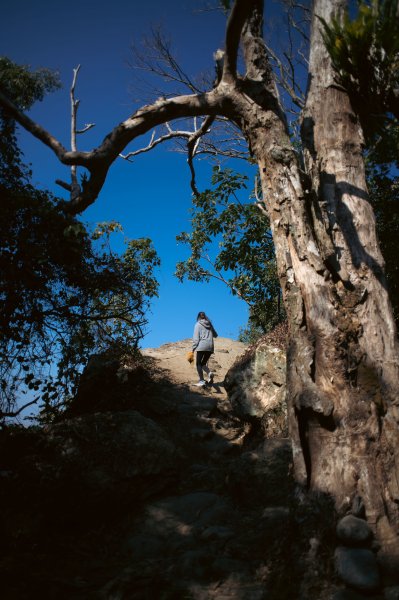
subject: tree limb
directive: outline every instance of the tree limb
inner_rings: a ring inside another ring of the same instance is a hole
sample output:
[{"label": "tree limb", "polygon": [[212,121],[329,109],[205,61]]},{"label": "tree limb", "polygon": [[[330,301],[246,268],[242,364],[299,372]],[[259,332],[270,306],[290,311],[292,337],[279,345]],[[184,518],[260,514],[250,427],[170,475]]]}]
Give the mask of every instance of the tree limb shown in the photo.
[{"label": "tree limb", "polygon": [[[70,91],[71,113],[71,150],[76,152],[77,148],[76,143],[76,126],[77,112],[79,105],[79,100],[75,99],[75,88],[78,74],[80,69],[80,64],[73,71],[73,78],[71,87]],[[77,178],[77,169],[76,165],[71,165],[71,198],[74,199],[79,193],[80,189]]]},{"label": "tree limb", "polygon": [[51,149],[63,164],[82,166],[88,170],[90,175],[87,180],[83,182],[81,191],[78,196],[65,203],[65,210],[73,214],[80,213],[96,200],[102,188],[108,171],[112,163],[130,142],[157,126],[175,119],[194,116],[223,114],[223,95],[217,88],[204,94],[186,95],[179,96],[169,99],[161,98],[151,105],[144,106],[127,119],[114,128],[97,148],[87,152],[77,151],[67,151],[63,145],[52,135],[22,112],[6,97],[0,91],[0,105],[27,130]]},{"label": "tree limb", "polygon": [[[118,125],[107,135],[99,146],[90,151],[78,151],[73,141],[71,151],[66,150],[56,138],[18,109],[10,100],[0,93],[0,105],[28,131],[50,148],[64,165],[79,166],[88,169],[88,177],[84,179],[81,186],[75,184],[73,175],[69,202],[65,201],[63,208],[67,212],[74,214],[80,213],[96,200],[104,184],[110,166],[130,142],[158,126],[175,119],[197,116],[208,116],[198,132],[189,139],[189,156],[188,161],[192,175],[191,188],[196,190],[192,160],[198,148],[198,140],[204,134],[216,115],[231,117],[230,112],[228,83],[234,83],[236,78],[237,54],[241,33],[246,21],[252,19],[252,11],[262,7],[262,0],[236,0],[228,20],[226,36],[226,54],[221,82],[209,92],[178,96],[171,98],[162,97],[152,104],[143,106],[127,119]],[[71,98],[74,116],[72,126],[76,121],[76,111],[77,105],[73,95],[78,69],[76,69],[71,90]],[[191,84],[177,63],[172,62],[172,67],[181,81]],[[162,47],[170,63],[171,57],[168,45]]]},{"label": "tree limb", "polygon": [[192,190],[195,195],[199,195],[198,189],[196,188],[195,177],[195,172],[193,164],[193,159],[197,152],[199,141],[208,132],[211,125],[215,121],[215,116],[211,115],[206,117],[199,128],[198,128],[193,131],[185,131],[181,130],[173,131],[168,123],[164,123],[168,130],[168,133],[157,138],[155,138],[155,129],[148,145],[135,151],[130,152],[125,155],[121,154],[120,157],[131,162],[132,157],[149,151],[161,143],[176,138],[186,138],[188,155],[187,162],[189,166],[191,174],[191,180],[190,184]]},{"label": "tree limb", "polygon": [[192,93],[200,93],[204,91],[200,86],[195,83],[185,71],[174,55],[171,44],[160,27],[152,29],[150,37],[147,37],[141,42],[144,47],[144,52],[139,50],[134,44],[131,48],[135,58],[135,62],[131,66],[136,69],[140,69],[151,73],[159,77],[164,81],[177,83],[182,85],[189,89]]},{"label": "tree limb", "polygon": [[196,184],[195,170],[193,164],[193,159],[195,155],[201,137],[209,131],[209,127],[211,126],[215,119],[215,115],[208,115],[204,120],[202,124],[198,130],[192,134],[187,143],[188,155],[187,162],[189,166],[191,173],[191,183],[190,181],[191,188],[195,196],[198,196],[199,194]]},{"label": "tree limb", "polygon": [[181,130],[174,131],[170,130],[168,134],[163,135],[155,139],[155,129],[148,145],[144,147],[134,151],[129,152],[126,154],[120,154],[119,156],[125,160],[131,162],[133,157],[151,150],[158,145],[166,141],[177,138],[185,138],[189,139],[193,134],[193,132]]},{"label": "tree limb", "polygon": [[72,185],[59,179],[57,179],[56,178],[55,183],[67,191],[70,192],[72,191]]},{"label": "tree limb", "polygon": [[245,23],[255,5],[258,0],[236,0],[231,11],[227,24],[225,44],[225,51],[223,69],[222,81],[226,83],[233,83],[236,79],[237,57],[241,34]]},{"label": "tree limb", "polygon": [[27,403],[21,407],[16,411],[11,411],[7,412],[3,411],[0,410],[0,420],[1,418],[10,417],[15,417],[19,415],[23,410],[32,405],[37,403],[38,399],[33,400]]},{"label": "tree limb", "polygon": [[21,111],[0,91],[0,104],[11,117],[13,118],[28,131],[52,150],[60,160],[67,152],[64,146],[54,137],[43,128],[31,119]]}]

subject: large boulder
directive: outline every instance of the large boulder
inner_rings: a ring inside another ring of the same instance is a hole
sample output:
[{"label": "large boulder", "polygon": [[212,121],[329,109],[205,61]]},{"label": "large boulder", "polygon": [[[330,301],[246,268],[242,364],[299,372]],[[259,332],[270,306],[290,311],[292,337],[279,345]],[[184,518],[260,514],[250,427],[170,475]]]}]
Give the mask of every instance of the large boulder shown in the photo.
[{"label": "large boulder", "polygon": [[287,431],[286,400],[286,353],[281,344],[274,344],[272,336],[266,335],[248,349],[246,353],[235,362],[226,375],[224,384],[234,410],[239,417],[250,420],[256,419],[260,421],[267,437],[286,435]]},{"label": "large boulder", "polygon": [[[29,535],[39,529],[48,533],[53,529],[61,532],[86,527],[89,522],[102,523],[132,509],[158,494],[164,489],[176,483],[179,475],[180,453],[163,428],[136,411],[131,411],[86,415],[41,428],[24,431],[23,427],[0,435],[0,449],[8,452],[2,463],[2,469],[11,474],[3,483],[3,491],[10,499],[9,506],[3,508],[3,527],[10,528],[11,536],[19,521],[20,536]],[[12,519],[6,518],[8,509],[13,515]]]},{"label": "large boulder", "polygon": [[68,418],[92,413],[123,410],[124,411],[136,407],[139,398],[146,393],[150,380],[149,374],[139,353],[126,356],[108,350],[102,353],[91,355],[81,375],[77,392],[75,396],[69,403],[64,416]]},{"label": "large boulder", "polygon": [[158,492],[175,479],[178,460],[178,451],[164,430],[153,421],[133,410],[122,412],[97,413],[80,417],[47,427],[47,443],[52,449],[52,467],[56,466],[58,477],[84,496],[102,502],[115,500],[117,504],[125,498],[140,500],[148,498]]}]

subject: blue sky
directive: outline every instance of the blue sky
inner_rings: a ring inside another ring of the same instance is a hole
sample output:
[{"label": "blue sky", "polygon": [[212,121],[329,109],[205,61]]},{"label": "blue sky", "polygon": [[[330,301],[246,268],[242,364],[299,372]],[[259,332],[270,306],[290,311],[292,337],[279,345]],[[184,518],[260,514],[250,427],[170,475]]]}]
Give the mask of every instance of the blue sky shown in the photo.
[{"label": "blue sky", "polygon": [[[89,149],[99,143],[112,127],[132,113],[142,102],[136,102],[140,94],[134,89],[135,73],[130,66],[132,41],[139,42],[152,26],[160,25],[170,34],[179,59],[190,74],[213,69],[212,53],[224,44],[224,16],[213,12],[195,12],[207,3],[200,0],[141,1],[115,0],[111,2],[84,0],[74,5],[64,0],[15,0],[3,8],[0,29],[0,53],[19,63],[31,65],[33,69],[44,66],[59,71],[64,88],[48,96],[31,110],[31,116],[68,146],[70,123],[69,90],[73,68],[81,64],[76,96],[81,101],[78,125],[94,121],[97,127],[78,139],[79,149]],[[221,283],[179,283],[173,274],[177,260],[182,260],[187,254],[184,248],[176,245],[175,236],[183,230],[189,230],[189,212],[191,197],[189,174],[184,155],[173,153],[166,145],[137,158],[133,164],[120,160],[110,170],[106,184],[97,202],[84,213],[83,220],[92,223],[109,220],[120,221],[128,238],[151,237],[163,262],[158,277],[160,284],[159,298],[154,300],[149,318],[148,332],[142,343],[143,347],[156,346],[191,336],[196,314],[201,310],[208,312],[221,336],[236,338],[240,328],[247,322],[247,309],[244,303],[231,295]],[[68,180],[68,171],[58,163],[51,151],[27,134],[21,134],[21,143],[26,159],[32,164],[34,184],[51,190],[61,197],[64,193],[53,181],[58,178]],[[199,187],[205,187],[209,181],[211,167],[203,162],[198,169]],[[148,137],[135,144],[134,148],[147,145]]]}]

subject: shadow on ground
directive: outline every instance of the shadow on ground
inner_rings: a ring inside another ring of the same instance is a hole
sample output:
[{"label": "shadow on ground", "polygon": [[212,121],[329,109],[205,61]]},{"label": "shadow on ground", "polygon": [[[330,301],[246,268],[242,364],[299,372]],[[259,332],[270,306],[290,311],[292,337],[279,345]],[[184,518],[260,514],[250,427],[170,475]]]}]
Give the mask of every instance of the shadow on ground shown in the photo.
[{"label": "shadow on ground", "polygon": [[83,600],[98,599],[111,600],[195,599],[280,600],[296,598],[316,599],[323,597],[318,586],[300,593],[311,531],[317,528],[317,516],[311,511],[293,512],[294,488],[290,474],[291,452],[288,439],[262,439],[252,426],[236,418],[218,380],[211,386],[201,389],[174,382],[152,362],[143,381],[126,379],[85,389],[84,410],[71,409],[68,420],[41,428],[4,430],[0,436],[2,489],[0,498],[2,511],[2,597],[7,599],[50,598]]}]

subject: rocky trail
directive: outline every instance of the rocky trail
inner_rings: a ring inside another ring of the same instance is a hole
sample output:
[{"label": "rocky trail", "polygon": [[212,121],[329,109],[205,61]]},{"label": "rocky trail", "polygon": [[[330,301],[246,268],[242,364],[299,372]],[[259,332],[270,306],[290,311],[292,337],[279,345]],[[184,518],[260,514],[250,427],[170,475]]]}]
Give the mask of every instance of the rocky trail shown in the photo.
[{"label": "rocky trail", "polygon": [[194,368],[184,359],[190,340],[144,351],[151,373],[150,382],[128,369],[117,369],[112,362],[92,365],[83,379],[74,410],[67,421],[49,426],[39,433],[25,434],[24,452],[16,452],[17,440],[8,438],[6,451],[17,457],[5,467],[8,490],[2,497],[4,539],[12,542],[1,566],[7,572],[2,597],[8,600],[34,598],[126,600],[189,599],[282,600],[292,598],[323,598],[318,593],[300,593],[298,586],[310,555],[295,560],[303,551],[289,508],[294,485],[290,476],[291,452],[287,438],[264,439],[253,426],[234,415],[223,384],[227,370],[245,348],[235,341],[219,339],[210,367],[215,373],[214,385],[199,389],[192,385],[197,379]]},{"label": "rocky trail", "polygon": [[[246,442],[250,427],[233,416],[223,384],[226,371],[243,350],[237,343],[221,339],[209,365],[215,373],[214,384],[200,389],[186,383],[197,380],[194,368],[182,360],[187,345],[184,341],[179,346],[144,352],[156,360],[158,368],[164,369],[173,391],[168,400],[173,402],[172,418],[163,424],[174,439],[178,439],[184,457],[178,485],[173,493],[146,505],[136,523],[137,529],[128,541],[135,564],[132,577],[136,598],[165,597],[195,598],[199,600],[232,598],[254,600],[271,597],[267,582],[278,560],[276,546],[287,533],[288,513],[290,448],[287,439],[264,441],[260,444]],[[274,597],[282,597],[281,592]]]},{"label": "rocky trail", "polygon": [[195,368],[186,361],[190,339],[143,351],[144,358],[115,356],[108,354],[92,356],[81,378],[78,391],[60,420],[37,427],[6,427],[0,430],[0,549],[1,599],[9,600],[321,600],[399,600],[399,585],[381,587],[369,527],[358,511],[338,520],[330,497],[303,492],[294,484],[291,473],[291,445],[287,438],[284,402],[285,356],[276,332],[273,339],[265,338],[246,354],[244,345],[219,337],[209,366],[215,373],[214,384],[198,389]]}]

